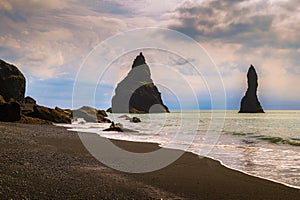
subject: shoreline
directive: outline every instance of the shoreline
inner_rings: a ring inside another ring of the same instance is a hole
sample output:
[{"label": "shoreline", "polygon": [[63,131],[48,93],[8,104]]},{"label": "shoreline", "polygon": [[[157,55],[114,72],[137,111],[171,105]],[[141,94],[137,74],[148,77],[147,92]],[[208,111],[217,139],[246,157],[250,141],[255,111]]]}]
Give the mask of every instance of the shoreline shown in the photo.
[{"label": "shoreline", "polygon": [[[116,198],[121,199],[218,199],[297,199],[300,194],[300,190],[283,184],[253,176],[227,167],[219,161],[206,157],[199,159],[197,155],[186,151],[179,159],[170,165],[160,170],[143,174],[132,174],[116,171],[100,163],[89,154],[83,146],[77,133],[69,131],[65,128],[51,125],[33,125],[13,123],[0,123],[1,150],[0,159],[0,197],[9,198],[59,198],[72,198],[89,197],[94,200],[103,198],[112,199]],[[123,148],[135,152],[148,152],[159,148],[159,144],[116,140],[109,140]]]},{"label": "shoreline", "polygon": [[[223,166],[229,169],[243,173],[243,174],[258,178],[276,183],[281,184],[288,187],[300,190],[300,186],[296,186],[292,185],[269,178],[265,178],[265,177],[253,174],[247,172],[230,166],[223,163],[223,161],[208,155],[204,156],[199,155],[191,151],[186,151],[178,148],[172,148],[162,147],[162,144],[154,142],[133,141],[128,140],[105,138],[111,141],[120,141],[138,143],[156,145],[160,148],[163,148],[173,150],[177,150],[182,151],[186,153],[191,153],[197,156],[202,157],[208,158],[218,162]],[[84,133],[95,134],[99,136],[97,137],[101,137],[104,138],[96,133],[86,132],[82,132]],[[70,131],[77,132],[77,131],[72,130],[68,127],[66,128]],[[60,127],[65,127],[58,124],[54,124]]]},{"label": "shoreline", "polygon": [[295,189],[296,189],[300,190],[300,187],[295,186],[285,183],[271,179],[265,178],[261,176],[256,175],[240,170],[229,166],[223,163],[222,161],[209,156],[206,156],[206,157],[216,161],[220,162],[221,165],[227,168],[235,171],[240,172],[246,175],[261,179],[272,182],[277,184],[281,184],[281,185]]},{"label": "shoreline", "polygon": [[[222,160],[220,160],[210,156],[202,156],[190,151],[184,151],[185,153],[190,153],[196,155],[194,156],[202,157],[206,158],[211,159],[218,162],[224,167],[228,169],[234,170],[235,171],[240,172],[246,175],[261,179],[273,182],[277,184],[282,184],[280,185],[286,186],[291,188],[300,190],[300,187],[299,187],[285,183],[271,179],[266,178],[261,176],[255,175],[242,170],[237,169],[233,167],[231,167],[223,163]],[[161,144],[152,142],[147,143],[149,142],[132,141],[124,140],[108,139],[110,140],[123,141],[128,142],[139,143],[143,143],[156,145],[160,147],[161,148],[165,148],[167,147],[161,147]],[[171,148],[166,148],[171,150],[177,150],[182,151],[184,150],[179,149]],[[203,158],[198,158],[201,159]],[[101,137],[100,135],[99,137]]]}]

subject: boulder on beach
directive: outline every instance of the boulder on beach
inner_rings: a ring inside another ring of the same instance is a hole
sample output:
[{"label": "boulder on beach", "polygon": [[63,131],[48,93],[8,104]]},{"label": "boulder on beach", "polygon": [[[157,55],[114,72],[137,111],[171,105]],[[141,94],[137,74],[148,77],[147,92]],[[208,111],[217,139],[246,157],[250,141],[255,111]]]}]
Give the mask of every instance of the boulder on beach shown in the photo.
[{"label": "boulder on beach", "polygon": [[244,97],[242,98],[241,105],[239,113],[264,113],[264,111],[258,99],[257,95],[258,81],[258,77],[255,69],[253,65],[251,65],[248,71],[247,76],[248,88],[246,92]]},{"label": "boulder on beach", "polygon": [[169,112],[168,107],[162,102],[161,94],[151,78],[150,68],[146,63],[146,61],[144,56],[141,52],[135,59],[133,63],[132,68],[128,74],[117,86],[115,90],[115,94],[112,99],[112,107],[108,110],[114,113],[142,113],[157,112],[155,113]]},{"label": "boulder on beach", "polygon": [[8,122],[12,122],[19,121],[21,118],[21,110],[20,105],[19,103],[15,101],[5,102],[1,100],[0,105],[0,121]]},{"label": "boulder on beach", "polygon": [[106,119],[107,115],[106,112],[103,110],[98,110],[94,108],[88,106],[84,106],[80,108],[72,111],[73,118],[82,118],[87,122],[94,122],[105,123],[109,123],[111,122],[107,117]]},{"label": "boulder on beach", "polygon": [[12,99],[17,102],[21,104],[24,100],[25,90],[26,84],[24,75],[21,72],[16,66],[9,64],[4,61],[0,59],[0,94],[4,99],[4,100],[8,102]]}]

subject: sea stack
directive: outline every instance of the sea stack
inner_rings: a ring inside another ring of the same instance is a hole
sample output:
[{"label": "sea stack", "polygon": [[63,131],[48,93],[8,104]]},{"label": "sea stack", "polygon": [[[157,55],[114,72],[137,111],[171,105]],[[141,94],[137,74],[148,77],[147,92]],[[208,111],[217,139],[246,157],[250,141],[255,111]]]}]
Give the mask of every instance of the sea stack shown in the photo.
[{"label": "sea stack", "polygon": [[112,106],[110,111],[114,113],[158,113],[169,112],[168,108],[163,102],[161,98],[161,94],[151,78],[150,68],[146,63],[145,57],[141,52],[135,59],[133,63],[132,68],[128,74],[117,86],[115,90],[115,94],[112,100]]},{"label": "sea stack", "polygon": [[251,65],[248,71],[247,76],[248,88],[246,92],[244,97],[242,99],[241,103],[241,107],[239,113],[264,113],[264,111],[258,99],[257,95],[258,79],[256,71],[253,65]]}]

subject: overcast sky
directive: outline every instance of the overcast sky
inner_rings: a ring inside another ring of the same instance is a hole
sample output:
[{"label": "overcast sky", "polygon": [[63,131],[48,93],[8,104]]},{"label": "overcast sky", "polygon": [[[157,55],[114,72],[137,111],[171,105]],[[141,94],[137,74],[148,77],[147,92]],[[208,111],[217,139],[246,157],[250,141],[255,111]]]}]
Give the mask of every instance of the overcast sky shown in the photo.
[{"label": "overcast sky", "polygon": [[[50,106],[71,107],[73,87],[77,72],[87,56],[97,45],[108,38],[118,34],[138,28],[153,27],[168,28],[185,34],[197,41],[207,52],[218,68],[222,78],[227,97],[227,109],[239,109],[240,101],[246,90],[246,74],[250,64],[254,64],[259,76],[259,98],[262,105],[265,109],[300,109],[300,37],[300,0],[252,0],[248,1],[230,0],[211,1],[205,0],[193,1],[171,0],[88,0],[84,1],[76,0],[53,0],[49,1],[39,0],[0,0],[0,58],[19,67],[27,79],[27,89],[26,94],[36,99],[39,104]],[[172,92],[179,96],[185,92],[180,86],[177,75],[168,75],[168,70],[160,68],[159,74],[155,70],[156,65],[163,64],[173,67],[191,84],[199,99],[200,108],[206,109],[210,108],[210,98],[208,92],[217,91],[219,86],[212,86],[208,89],[203,89],[204,80],[212,80],[218,78],[217,74],[211,74],[201,71],[202,76],[189,70],[189,65],[180,58],[167,53],[149,51],[145,50],[144,54],[148,63],[153,70],[152,76],[156,84],[160,86],[160,80],[166,77],[168,85],[162,83],[160,89],[167,105],[172,109],[179,109]],[[96,89],[96,106],[100,108],[108,108],[117,82],[127,74],[133,60],[139,52],[135,51],[116,61],[110,71],[113,81],[107,81]],[[196,109],[196,105],[187,105],[182,109]],[[170,91],[169,88],[174,88],[178,91]],[[104,67],[98,62],[99,68]],[[187,97],[184,101],[189,102]]]}]

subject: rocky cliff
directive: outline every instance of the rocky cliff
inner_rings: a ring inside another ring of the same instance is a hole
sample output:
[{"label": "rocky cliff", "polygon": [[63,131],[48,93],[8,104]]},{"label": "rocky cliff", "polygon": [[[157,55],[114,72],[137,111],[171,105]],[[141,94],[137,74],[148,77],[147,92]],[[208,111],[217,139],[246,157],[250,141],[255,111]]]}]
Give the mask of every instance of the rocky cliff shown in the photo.
[{"label": "rocky cliff", "polygon": [[241,105],[239,113],[264,113],[264,111],[258,99],[257,95],[258,81],[258,77],[255,69],[253,65],[251,65],[248,71],[247,76],[248,88],[246,92],[244,97],[242,98]]},{"label": "rocky cliff", "polygon": [[151,75],[149,67],[146,63],[146,61],[144,56],[141,52],[135,59],[133,63],[132,68],[128,74],[117,86],[115,90],[115,94],[112,100],[112,106],[110,111],[114,113],[152,113],[169,112],[168,108],[163,102],[161,98],[161,94],[151,78]]},{"label": "rocky cliff", "polygon": [[18,68],[1,60],[0,61],[0,121],[11,122],[16,122],[35,124],[67,123],[71,123],[73,116],[78,117],[83,117],[86,121],[91,122],[109,123],[111,121],[105,117],[107,117],[105,111],[92,108],[86,106],[76,110],[62,109],[57,107],[54,109],[39,105],[35,102],[37,101],[31,97],[24,98],[25,92],[25,86],[26,82],[25,78]]},{"label": "rocky cliff", "polygon": [[13,99],[19,103],[22,103],[24,99],[25,91],[25,84],[26,84],[24,75],[22,74],[16,66],[7,63],[0,59],[0,94],[4,99],[7,102]]}]

